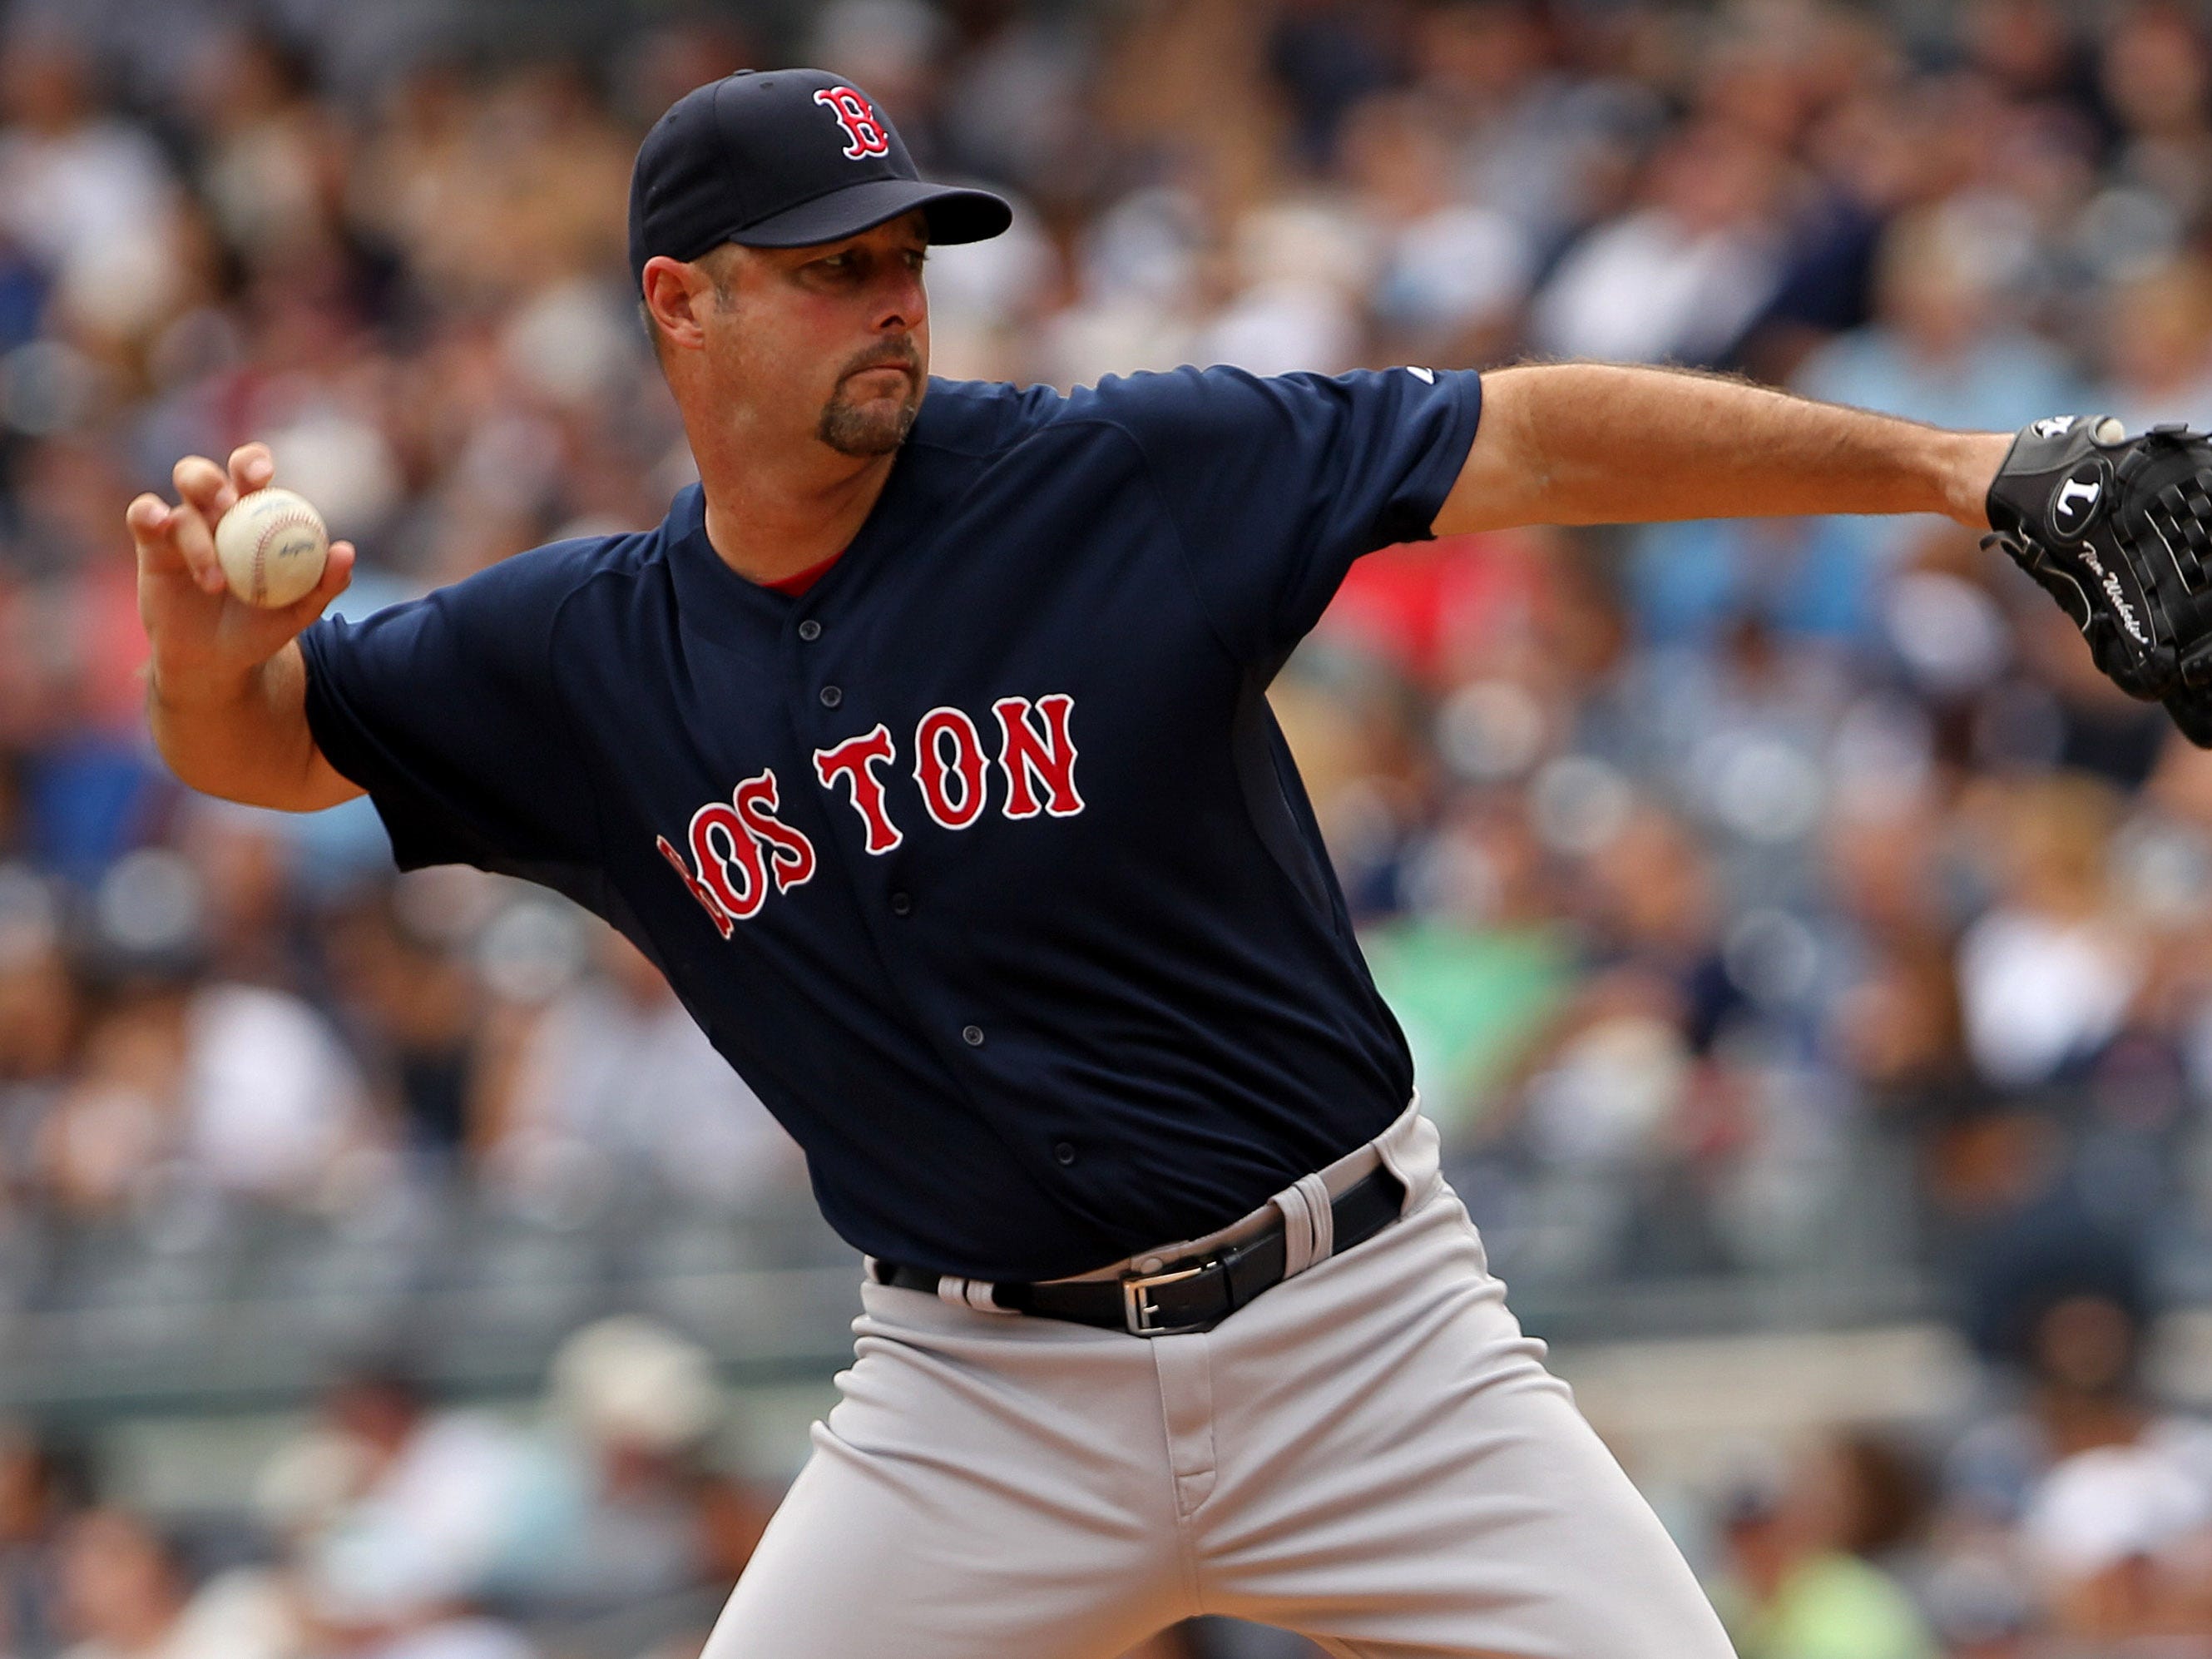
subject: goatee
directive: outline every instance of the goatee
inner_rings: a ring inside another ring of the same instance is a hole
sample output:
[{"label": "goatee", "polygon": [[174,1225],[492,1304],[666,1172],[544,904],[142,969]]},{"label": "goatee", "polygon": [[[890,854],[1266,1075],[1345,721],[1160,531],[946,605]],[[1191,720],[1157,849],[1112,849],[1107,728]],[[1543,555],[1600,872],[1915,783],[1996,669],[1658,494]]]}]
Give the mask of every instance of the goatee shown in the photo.
[{"label": "goatee", "polygon": [[[902,444],[915,422],[922,392],[921,356],[911,337],[887,340],[860,354],[843,368],[830,400],[823,406],[817,425],[817,438],[830,448],[847,456],[866,458],[889,453]],[[863,407],[848,399],[850,380],[862,373],[880,368],[906,370],[909,391],[893,410],[883,412],[879,398]]]},{"label": "goatee", "polygon": [[891,453],[902,443],[911,428],[918,411],[919,396],[909,396],[888,413],[859,406],[845,400],[842,392],[823,409],[817,426],[817,437],[828,447],[840,453],[856,458],[867,458]]}]

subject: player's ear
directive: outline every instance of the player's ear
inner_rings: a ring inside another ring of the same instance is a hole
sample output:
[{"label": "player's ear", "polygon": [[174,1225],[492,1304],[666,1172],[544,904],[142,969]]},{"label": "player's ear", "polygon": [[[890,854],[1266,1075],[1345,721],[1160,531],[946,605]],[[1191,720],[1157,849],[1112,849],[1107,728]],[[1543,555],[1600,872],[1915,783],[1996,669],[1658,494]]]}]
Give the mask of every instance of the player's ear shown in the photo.
[{"label": "player's ear", "polygon": [[655,256],[646,263],[641,274],[641,301],[648,323],[664,349],[699,349],[704,343],[703,319],[705,309],[714,301],[715,286],[713,277],[700,264],[680,262],[666,256]]}]

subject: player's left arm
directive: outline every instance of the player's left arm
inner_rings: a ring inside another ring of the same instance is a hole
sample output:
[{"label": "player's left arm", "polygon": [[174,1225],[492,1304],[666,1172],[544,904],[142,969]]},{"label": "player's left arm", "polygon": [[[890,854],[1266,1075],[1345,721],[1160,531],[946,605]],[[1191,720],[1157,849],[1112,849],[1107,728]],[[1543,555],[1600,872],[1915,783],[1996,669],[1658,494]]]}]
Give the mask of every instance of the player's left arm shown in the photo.
[{"label": "player's left arm", "polygon": [[1978,531],[1989,528],[1985,500],[2014,434],[1957,432],[1797,397],[1726,377],[1668,369],[1574,363],[1514,367],[1483,375],[1481,420],[1468,456],[1432,526],[1439,536],[1538,524],[1601,524],[1808,514],[1940,513]]}]

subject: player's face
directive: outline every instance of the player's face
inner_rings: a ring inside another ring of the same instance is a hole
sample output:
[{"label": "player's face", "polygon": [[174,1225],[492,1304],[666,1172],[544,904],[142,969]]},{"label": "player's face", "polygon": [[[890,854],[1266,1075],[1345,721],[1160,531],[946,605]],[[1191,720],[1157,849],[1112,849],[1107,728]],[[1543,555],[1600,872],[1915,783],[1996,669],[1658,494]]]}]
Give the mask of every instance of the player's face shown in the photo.
[{"label": "player's face", "polygon": [[800,422],[824,445],[847,456],[872,457],[895,451],[910,428],[923,394],[928,362],[927,302],[921,276],[927,244],[925,222],[919,211],[841,241],[793,249],[748,249],[733,270],[730,303],[718,307],[723,326],[710,329],[710,348],[730,366],[733,388],[759,417],[786,431]]}]

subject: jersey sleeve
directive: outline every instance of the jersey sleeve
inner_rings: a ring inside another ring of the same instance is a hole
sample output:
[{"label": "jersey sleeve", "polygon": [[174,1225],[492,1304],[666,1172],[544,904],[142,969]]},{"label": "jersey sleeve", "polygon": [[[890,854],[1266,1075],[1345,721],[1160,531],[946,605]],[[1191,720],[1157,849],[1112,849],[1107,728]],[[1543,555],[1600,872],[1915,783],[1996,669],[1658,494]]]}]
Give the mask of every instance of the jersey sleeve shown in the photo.
[{"label": "jersey sleeve", "polygon": [[386,828],[400,869],[457,862],[543,880],[593,859],[597,838],[595,809],[550,666],[554,614],[574,583],[573,567],[543,550],[512,558],[420,599],[389,607],[356,623],[325,617],[299,637],[307,668],[306,714],[314,741],[335,769],[368,791]]},{"label": "jersey sleeve", "polygon": [[1480,410],[1480,380],[1475,373],[1405,368],[1261,378],[1231,368],[1109,379],[1095,393],[1098,408],[1133,439],[1181,535],[1201,599],[1231,648],[1255,661],[1282,655],[1318,621],[1354,559],[1386,544],[1425,538],[1472,447]]}]

